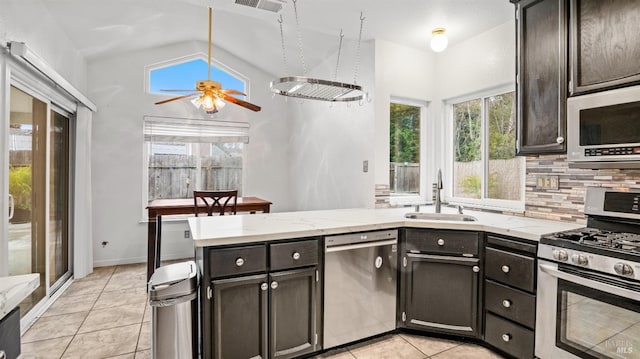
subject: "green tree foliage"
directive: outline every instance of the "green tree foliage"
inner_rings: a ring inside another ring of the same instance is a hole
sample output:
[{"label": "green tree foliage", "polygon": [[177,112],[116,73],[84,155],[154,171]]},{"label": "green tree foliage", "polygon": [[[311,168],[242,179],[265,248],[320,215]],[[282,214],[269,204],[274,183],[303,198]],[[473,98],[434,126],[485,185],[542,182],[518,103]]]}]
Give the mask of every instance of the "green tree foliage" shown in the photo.
[{"label": "green tree foliage", "polygon": [[420,136],[420,107],[401,104],[391,103],[390,106],[390,162],[398,162],[419,163]]},{"label": "green tree foliage", "polygon": [[481,145],[482,141],[481,130],[481,100],[477,99],[453,105],[455,131],[455,136],[454,140],[455,146],[454,160],[457,162],[467,162],[476,161],[481,159]]},{"label": "green tree foliage", "polygon": [[14,196],[15,208],[22,209],[31,209],[32,183],[32,171],[30,166],[16,167],[11,166],[9,170],[9,193]]},{"label": "green tree foliage", "polygon": [[515,157],[515,152],[516,148],[515,143],[515,107],[513,106],[514,98],[514,91],[497,96],[489,97],[488,101],[489,109],[489,159],[510,159]]}]

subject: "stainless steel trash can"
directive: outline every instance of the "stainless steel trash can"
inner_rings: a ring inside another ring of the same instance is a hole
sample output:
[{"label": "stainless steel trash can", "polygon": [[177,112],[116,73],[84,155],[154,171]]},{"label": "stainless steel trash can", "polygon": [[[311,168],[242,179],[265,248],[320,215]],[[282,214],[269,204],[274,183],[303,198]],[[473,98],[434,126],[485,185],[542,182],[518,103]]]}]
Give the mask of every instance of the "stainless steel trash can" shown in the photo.
[{"label": "stainless steel trash can", "polygon": [[149,302],[152,308],[151,324],[152,328],[151,338],[152,350],[152,358],[157,359],[196,358],[198,353],[196,342],[196,300],[198,285],[197,267],[194,261],[190,261],[163,266],[157,268],[148,283]]}]

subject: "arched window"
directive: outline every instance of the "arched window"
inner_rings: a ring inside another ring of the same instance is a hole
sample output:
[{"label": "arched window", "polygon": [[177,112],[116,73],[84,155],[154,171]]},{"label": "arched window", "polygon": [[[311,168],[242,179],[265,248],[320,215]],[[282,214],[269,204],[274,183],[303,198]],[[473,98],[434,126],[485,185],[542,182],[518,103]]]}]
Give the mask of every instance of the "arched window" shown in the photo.
[{"label": "arched window", "polygon": [[[207,79],[207,61],[199,57],[192,57],[186,61],[183,59],[155,65],[148,70],[148,92],[153,94],[174,95],[177,92],[163,92],[162,89],[169,89],[186,90],[185,93],[193,90],[197,81]],[[246,93],[246,80],[239,74],[221,64],[214,62],[211,67],[211,80],[219,82],[224,89],[234,89]]]}]

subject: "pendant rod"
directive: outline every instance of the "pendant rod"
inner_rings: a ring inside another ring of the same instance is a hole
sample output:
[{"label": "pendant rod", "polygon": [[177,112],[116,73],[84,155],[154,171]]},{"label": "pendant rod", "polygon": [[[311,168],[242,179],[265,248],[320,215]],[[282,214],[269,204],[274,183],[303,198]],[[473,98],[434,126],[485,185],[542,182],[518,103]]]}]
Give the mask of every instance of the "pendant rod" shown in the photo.
[{"label": "pendant rod", "polygon": [[208,33],[208,63],[207,70],[208,68],[207,80],[211,81],[210,80],[211,64],[211,52],[212,32],[212,9],[210,6],[208,9],[209,22]]}]

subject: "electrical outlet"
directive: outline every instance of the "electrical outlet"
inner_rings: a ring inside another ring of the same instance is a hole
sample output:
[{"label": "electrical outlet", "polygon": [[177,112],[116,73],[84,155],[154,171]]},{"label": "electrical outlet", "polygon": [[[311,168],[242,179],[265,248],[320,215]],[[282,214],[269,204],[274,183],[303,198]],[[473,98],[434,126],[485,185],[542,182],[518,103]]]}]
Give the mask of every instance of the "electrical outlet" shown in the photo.
[{"label": "electrical outlet", "polygon": [[189,230],[185,230],[184,233],[184,238],[190,238],[190,232]]},{"label": "electrical outlet", "polygon": [[363,163],[363,172],[366,172],[364,173],[368,172],[368,160],[364,160]]}]

